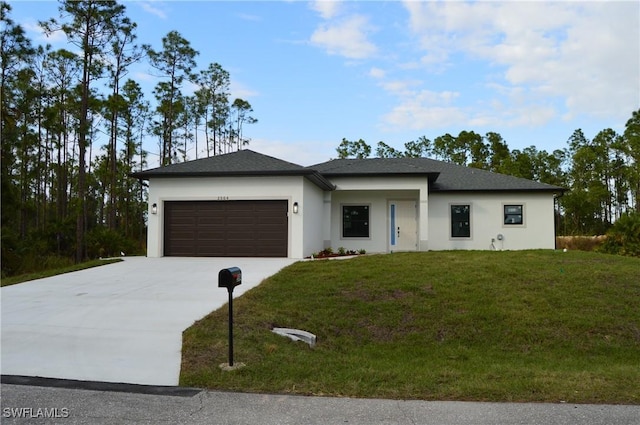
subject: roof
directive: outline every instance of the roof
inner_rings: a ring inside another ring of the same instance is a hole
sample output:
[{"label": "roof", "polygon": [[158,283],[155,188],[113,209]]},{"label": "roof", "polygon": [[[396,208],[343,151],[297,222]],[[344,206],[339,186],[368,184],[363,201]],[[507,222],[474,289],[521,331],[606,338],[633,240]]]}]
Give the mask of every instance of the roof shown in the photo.
[{"label": "roof", "polygon": [[463,166],[427,158],[371,158],[369,159],[337,159],[307,167],[316,170],[327,178],[337,177],[403,176],[425,175],[429,180],[431,192],[474,191],[544,191],[563,192],[564,188],[530,180]]},{"label": "roof", "polygon": [[325,177],[346,177],[399,176],[426,176],[430,182],[434,182],[438,177],[440,173],[433,165],[439,163],[439,161],[423,158],[370,158],[366,159],[337,159],[307,167],[317,171]]},{"label": "roof", "polygon": [[315,170],[249,150],[241,150],[232,153],[224,154],[147,170],[130,174],[131,176],[140,179],[178,177],[224,177],[257,176],[303,176],[324,190],[332,190],[336,187]]},{"label": "roof", "polygon": [[222,177],[245,176],[303,176],[324,190],[334,190],[335,186],[329,179],[337,177],[364,177],[383,176],[390,177],[423,176],[427,178],[432,192],[479,191],[541,191],[564,192],[564,188],[530,180],[458,165],[426,158],[378,158],[356,159],[336,159],[307,167],[302,166],[249,150],[241,150],[236,152],[175,164],[134,173],[130,176],[141,179],[176,177]]}]

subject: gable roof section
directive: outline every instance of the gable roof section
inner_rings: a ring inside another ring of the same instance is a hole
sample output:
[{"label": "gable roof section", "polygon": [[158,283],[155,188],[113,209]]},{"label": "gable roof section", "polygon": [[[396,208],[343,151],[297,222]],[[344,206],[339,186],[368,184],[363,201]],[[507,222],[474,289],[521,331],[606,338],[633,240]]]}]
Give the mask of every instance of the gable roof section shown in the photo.
[{"label": "gable roof section", "polygon": [[537,182],[530,180],[458,165],[426,158],[373,158],[371,159],[337,159],[308,167],[316,170],[327,178],[336,177],[408,176],[423,175],[427,176],[430,184],[430,192],[477,191],[545,191],[562,192],[566,189],[556,186]]},{"label": "gable roof section", "polygon": [[131,177],[146,180],[150,178],[195,177],[274,176],[303,176],[324,190],[334,190],[335,186],[315,170],[275,158],[249,150],[241,150],[236,152],[155,168],[131,174]]}]

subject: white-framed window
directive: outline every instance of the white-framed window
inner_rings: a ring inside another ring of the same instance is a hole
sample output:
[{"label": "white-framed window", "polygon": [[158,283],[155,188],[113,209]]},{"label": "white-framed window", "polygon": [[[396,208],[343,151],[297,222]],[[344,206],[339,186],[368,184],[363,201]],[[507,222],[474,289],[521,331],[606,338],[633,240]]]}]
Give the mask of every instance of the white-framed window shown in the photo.
[{"label": "white-framed window", "polygon": [[523,226],[525,223],[525,216],[524,218],[525,208],[524,204],[513,203],[511,204],[503,204],[503,224],[505,227],[516,226]]},{"label": "white-framed window", "polygon": [[451,238],[471,238],[471,204],[451,204],[450,207],[451,234]]},{"label": "white-framed window", "polygon": [[364,204],[354,204],[352,205],[342,205],[342,238],[370,238],[370,205]]}]

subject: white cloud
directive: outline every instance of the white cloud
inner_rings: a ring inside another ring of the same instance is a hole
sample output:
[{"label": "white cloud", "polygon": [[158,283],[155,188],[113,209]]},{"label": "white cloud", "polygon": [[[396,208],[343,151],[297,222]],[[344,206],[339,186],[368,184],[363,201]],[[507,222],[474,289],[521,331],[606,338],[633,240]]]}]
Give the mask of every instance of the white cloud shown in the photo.
[{"label": "white cloud", "polygon": [[409,100],[397,106],[389,113],[382,118],[386,128],[393,130],[398,129],[423,130],[426,128],[443,128],[466,121],[466,115],[461,109],[452,106],[448,107],[438,106],[426,106],[420,103]]},{"label": "white cloud", "polygon": [[248,21],[255,22],[259,22],[263,20],[263,19],[261,16],[242,13],[237,15],[239,16],[238,17],[243,20]]},{"label": "white cloud", "polygon": [[398,81],[384,88],[401,97],[400,103],[387,114],[383,118],[384,127],[389,130],[398,129],[406,129],[419,130],[429,128],[441,128],[467,121],[467,114],[460,108],[452,104],[460,93],[448,91],[437,92],[428,90],[412,91],[407,89],[413,82],[403,83]]},{"label": "white cloud", "polygon": [[352,59],[362,59],[370,57],[377,52],[376,46],[367,40],[367,34],[373,31],[366,17],[356,15],[347,18],[338,23],[330,24],[326,23],[321,25],[311,36],[311,43],[327,50],[329,54],[337,54]]},{"label": "white cloud", "polygon": [[137,2],[146,12],[156,16],[164,20],[168,19],[167,18],[167,14],[162,8],[155,6],[162,3],[152,1],[141,1]]},{"label": "white cloud", "polygon": [[374,78],[379,79],[384,78],[386,74],[386,72],[382,69],[376,67],[372,67],[369,72],[369,75]]},{"label": "white cloud", "polygon": [[155,82],[159,80],[159,78],[158,77],[147,72],[144,72],[138,71],[134,73],[134,78],[136,81]]},{"label": "white cloud", "polygon": [[341,4],[338,0],[319,0],[311,2],[310,7],[321,15],[322,18],[326,19],[330,19],[336,16],[339,12]]},{"label": "white cloud", "polygon": [[[409,27],[425,54],[420,63],[412,62],[413,67],[421,65],[431,72],[435,66],[447,67],[453,55],[462,55],[471,60],[480,60],[497,70],[485,83],[524,89],[518,98],[506,98],[508,102],[522,101],[514,109],[524,115],[504,115],[516,122],[542,123],[563,112],[566,119],[581,114],[604,118],[624,119],[640,105],[640,2],[424,2],[406,1],[404,5],[409,14]],[[564,111],[555,111],[547,104],[540,104],[540,98],[560,100]],[[528,118],[526,114],[535,115],[534,119]],[[496,97],[504,94],[496,91]]]},{"label": "white cloud", "polygon": [[33,20],[29,19],[19,23],[26,33],[33,33],[33,39],[54,45],[59,43],[63,43],[67,41],[65,33],[61,30],[55,31],[47,35],[39,24]]},{"label": "white cloud", "polygon": [[379,84],[384,90],[393,95],[403,97],[415,98],[417,95],[415,88],[420,86],[423,82],[416,80],[411,80],[390,80],[382,82]]},{"label": "white cloud", "polygon": [[246,100],[253,97],[259,96],[258,92],[244,85],[244,84],[232,79],[230,83],[230,92],[232,97],[231,101],[236,98],[240,98]]},{"label": "white cloud", "polygon": [[298,141],[294,143],[278,140],[257,138],[251,140],[247,148],[263,154],[271,156],[303,166],[308,166],[324,162],[337,156],[335,149],[336,145],[335,140],[327,141],[308,140]]}]

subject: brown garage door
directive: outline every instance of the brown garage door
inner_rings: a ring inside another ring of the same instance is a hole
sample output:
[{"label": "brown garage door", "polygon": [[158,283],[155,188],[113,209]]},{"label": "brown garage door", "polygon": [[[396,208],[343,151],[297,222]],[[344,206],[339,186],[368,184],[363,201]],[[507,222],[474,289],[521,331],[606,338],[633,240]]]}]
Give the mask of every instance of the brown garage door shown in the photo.
[{"label": "brown garage door", "polygon": [[164,256],[227,257],[287,257],[288,253],[287,247],[288,235],[287,201],[213,201],[165,202],[164,251]]}]

